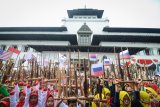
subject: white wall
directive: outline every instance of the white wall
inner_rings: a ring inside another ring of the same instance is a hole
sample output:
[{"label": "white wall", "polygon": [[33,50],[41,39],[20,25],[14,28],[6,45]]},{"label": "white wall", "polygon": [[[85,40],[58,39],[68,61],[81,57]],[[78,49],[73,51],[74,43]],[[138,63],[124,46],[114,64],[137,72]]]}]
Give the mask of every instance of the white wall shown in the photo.
[{"label": "white wall", "polygon": [[86,23],[93,32],[93,34],[101,34],[104,27],[107,26],[108,26],[109,21],[106,19],[96,19],[84,20],[80,20],[76,19],[78,20],[72,19],[67,19],[62,21],[64,21],[64,26],[66,26],[68,30],[68,32],[74,34],[72,33],[76,34],[77,32],[84,23]]}]

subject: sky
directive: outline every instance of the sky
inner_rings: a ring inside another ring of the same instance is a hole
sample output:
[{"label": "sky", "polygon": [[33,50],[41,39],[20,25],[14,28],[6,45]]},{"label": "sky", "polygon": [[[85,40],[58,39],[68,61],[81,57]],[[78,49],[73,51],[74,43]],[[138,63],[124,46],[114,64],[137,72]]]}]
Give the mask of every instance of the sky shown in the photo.
[{"label": "sky", "polygon": [[62,26],[63,23],[61,21],[64,17],[68,18],[67,11],[68,10],[82,8],[86,7],[89,8],[100,9],[104,10],[103,16],[101,17],[106,18],[106,16],[109,20],[109,26],[112,27],[133,27],[154,28],[160,28],[160,0],[0,0],[0,27],[57,27]]}]

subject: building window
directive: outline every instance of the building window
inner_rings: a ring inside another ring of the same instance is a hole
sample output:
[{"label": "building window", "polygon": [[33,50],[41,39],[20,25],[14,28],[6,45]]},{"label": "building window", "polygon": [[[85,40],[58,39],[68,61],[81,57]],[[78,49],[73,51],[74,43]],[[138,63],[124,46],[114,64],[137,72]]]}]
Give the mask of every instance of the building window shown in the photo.
[{"label": "building window", "polygon": [[79,41],[80,45],[89,45],[89,35],[80,35]]},{"label": "building window", "polygon": [[17,45],[13,45],[12,47],[16,49],[18,49]]},{"label": "building window", "polygon": [[153,49],[151,49],[149,50],[150,54],[150,55],[154,55]]},{"label": "building window", "polygon": [[158,55],[160,55],[160,49],[156,50],[158,51]]},{"label": "building window", "polygon": [[6,45],[2,45],[1,48],[4,50],[6,50]]},{"label": "building window", "polygon": [[28,46],[24,46],[24,52],[26,52],[30,49],[29,48]]},{"label": "building window", "polygon": [[150,55],[150,50],[149,49],[145,49],[145,53],[146,55]]}]

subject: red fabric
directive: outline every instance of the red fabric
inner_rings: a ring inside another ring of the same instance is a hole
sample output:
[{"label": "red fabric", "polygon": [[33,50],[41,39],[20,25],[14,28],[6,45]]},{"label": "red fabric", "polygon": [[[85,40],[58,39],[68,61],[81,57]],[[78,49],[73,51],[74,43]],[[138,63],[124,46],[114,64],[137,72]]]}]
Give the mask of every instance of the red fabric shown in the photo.
[{"label": "red fabric", "polygon": [[6,107],[10,107],[10,103],[6,101],[0,101],[0,104],[2,104],[6,106]]},{"label": "red fabric", "polygon": [[157,92],[160,96],[160,88],[159,89],[158,87]]},{"label": "red fabric", "polygon": [[29,100],[29,107],[35,107],[38,103],[38,99],[37,102],[33,104],[33,103],[30,102],[30,98],[33,96],[37,96],[38,98],[38,91],[35,91],[31,92],[31,94]]},{"label": "red fabric", "polygon": [[[46,102],[47,103],[48,98],[51,97],[52,97],[54,101],[54,96],[49,92],[48,91]],[[54,107],[54,102],[52,106],[53,107]],[[45,106],[47,107],[47,105]]]},{"label": "red fabric", "polygon": [[19,83],[20,86],[23,86],[24,84],[21,80]]},{"label": "red fabric", "polygon": [[16,93],[14,91],[10,93],[10,95],[14,95]]},{"label": "red fabric", "polygon": [[26,96],[26,92],[23,90],[21,92],[20,90],[19,96],[21,93],[25,96]]},{"label": "red fabric", "polygon": [[158,88],[157,84],[151,84],[151,88],[152,88],[156,91]]},{"label": "red fabric", "polygon": [[[18,102],[17,106],[15,107],[23,107],[23,106],[25,102],[24,100],[26,99],[23,100]],[[19,95],[22,94],[25,96],[26,96],[26,93],[23,89],[19,94]]]},{"label": "red fabric", "polygon": [[135,62],[136,62],[136,59],[133,58],[132,61]]},{"label": "red fabric", "polygon": [[138,59],[137,62],[141,64],[147,64],[145,65],[149,64],[152,64],[153,63],[151,59]]},{"label": "red fabric", "polygon": [[153,59],[154,62],[158,62],[158,59]]},{"label": "red fabric", "polygon": [[8,50],[17,54],[20,54],[20,51],[14,48],[11,48],[11,46]]},{"label": "red fabric", "polygon": [[34,84],[34,86],[38,85],[39,81],[37,79]]},{"label": "red fabric", "polygon": [[16,107],[23,107],[23,106],[25,102],[23,101],[19,101]]}]

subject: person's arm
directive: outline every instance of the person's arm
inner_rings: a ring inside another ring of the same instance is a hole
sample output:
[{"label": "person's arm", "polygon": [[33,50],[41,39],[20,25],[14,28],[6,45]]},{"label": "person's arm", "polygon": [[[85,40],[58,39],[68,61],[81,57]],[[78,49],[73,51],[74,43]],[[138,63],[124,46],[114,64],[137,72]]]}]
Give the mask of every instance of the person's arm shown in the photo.
[{"label": "person's arm", "polygon": [[10,107],[16,107],[17,102],[16,99],[16,93],[15,92],[11,92],[10,95]]},{"label": "person's arm", "polygon": [[46,103],[46,100],[43,100],[43,97],[42,94],[43,96],[42,92],[42,88],[41,88],[39,89],[38,90],[38,107],[42,106],[43,102]]},{"label": "person's arm", "polygon": [[63,100],[62,99],[58,101],[55,107],[59,107]]},{"label": "person's arm", "polygon": [[46,102],[47,96],[48,91],[45,89],[42,93],[42,107],[45,107],[46,106]]},{"label": "person's arm", "polygon": [[15,90],[16,100],[17,102],[19,99],[19,94],[20,90],[17,82],[15,85],[14,92]]},{"label": "person's arm", "polygon": [[114,81],[115,85],[115,90],[114,103],[114,107],[120,107],[119,95],[119,91],[120,91],[118,84],[119,86],[119,81],[117,80]]},{"label": "person's arm", "polygon": [[27,86],[26,95],[25,100],[24,107],[28,107],[29,103],[29,98],[31,93],[31,89],[30,86]]},{"label": "person's arm", "polygon": [[85,107],[83,102],[81,100],[77,99],[77,101],[80,105],[81,103],[81,107]]}]

